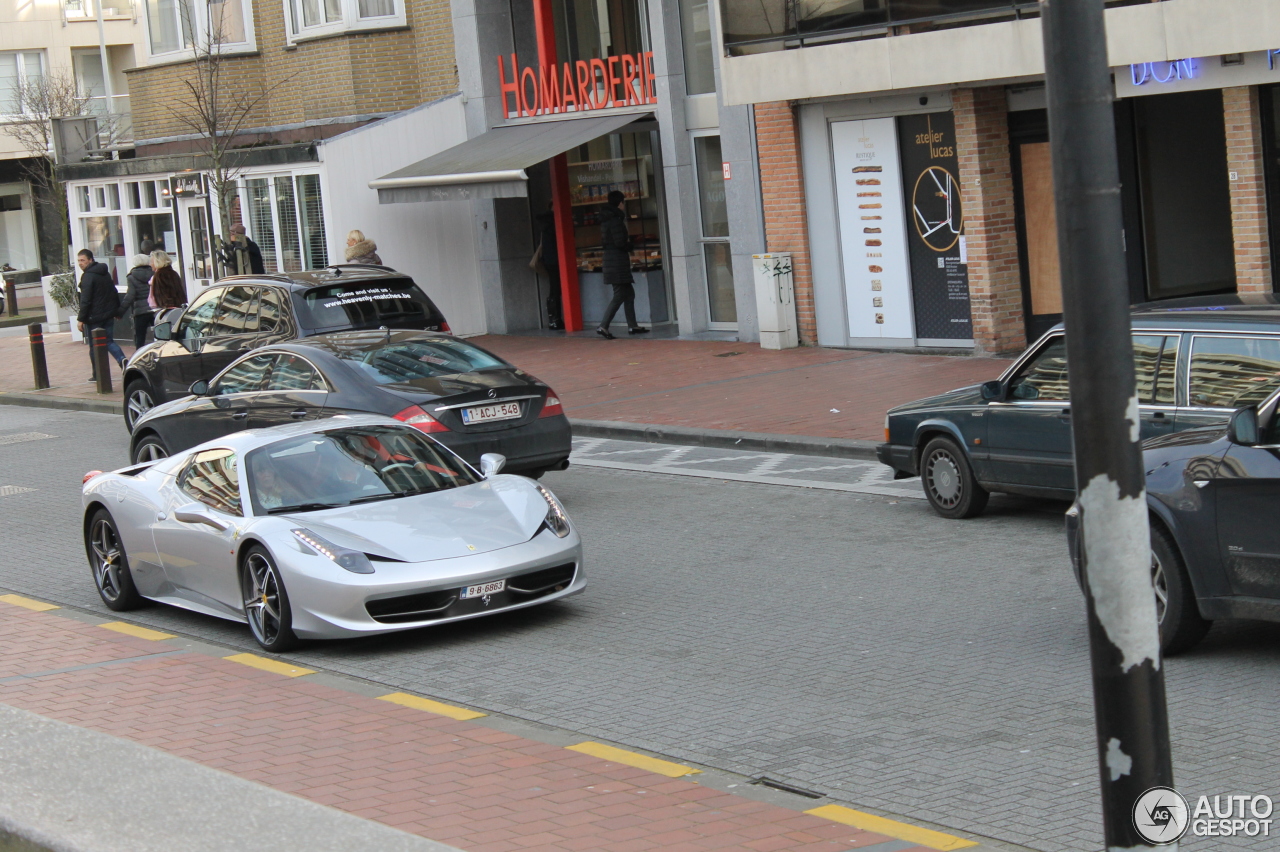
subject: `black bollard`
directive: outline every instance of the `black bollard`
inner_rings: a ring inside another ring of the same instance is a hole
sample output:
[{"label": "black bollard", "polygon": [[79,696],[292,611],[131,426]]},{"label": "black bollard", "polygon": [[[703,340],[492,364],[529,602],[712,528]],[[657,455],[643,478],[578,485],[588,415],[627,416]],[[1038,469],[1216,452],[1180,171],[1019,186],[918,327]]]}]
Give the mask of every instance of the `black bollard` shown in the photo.
[{"label": "black bollard", "polygon": [[96,376],[97,390],[99,394],[110,394],[113,390],[109,366],[110,359],[107,347],[108,339],[108,331],[101,328],[94,328],[92,335],[92,352]]},{"label": "black bollard", "polygon": [[16,317],[19,315],[16,287],[14,281],[6,280],[4,286],[7,316]]},{"label": "black bollard", "polygon": [[45,353],[42,327],[41,323],[33,323],[28,326],[32,363],[36,389],[45,389],[50,387],[48,371]]}]

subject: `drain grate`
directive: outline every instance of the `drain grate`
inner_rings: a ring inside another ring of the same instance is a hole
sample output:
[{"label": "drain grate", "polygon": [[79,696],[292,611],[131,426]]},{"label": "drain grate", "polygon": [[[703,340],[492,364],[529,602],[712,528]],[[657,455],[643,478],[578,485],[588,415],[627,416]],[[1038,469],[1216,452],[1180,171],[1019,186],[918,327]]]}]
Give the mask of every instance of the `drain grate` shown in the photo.
[{"label": "drain grate", "polygon": [[49,434],[37,432],[27,432],[5,435],[0,435],[0,445],[14,444],[19,443],[38,440],[48,439],[57,437]]},{"label": "drain grate", "polygon": [[749,780],[749,784],[767,787],[811,799],[820,799],[825,798],[825,794],[809,790],[766,776],[754,776]]},{"label": "drain grate", "polygon": [[32,492],[37,489],[18,486],[0,486],[0,497],[10,496],[22,493]]}]

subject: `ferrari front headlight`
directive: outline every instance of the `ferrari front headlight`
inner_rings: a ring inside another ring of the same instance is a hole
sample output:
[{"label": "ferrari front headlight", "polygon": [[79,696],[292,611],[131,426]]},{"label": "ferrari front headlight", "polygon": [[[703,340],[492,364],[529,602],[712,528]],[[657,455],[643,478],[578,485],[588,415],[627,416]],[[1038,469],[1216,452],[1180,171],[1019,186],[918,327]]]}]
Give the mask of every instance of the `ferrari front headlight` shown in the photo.
[{"label": "ferrari front headlight", "polygon": [[359,574],[374,574],[374,568],[367,554],[337,545],[332,543],[310,530],[301,528],[296,528],[291,531],[303,544],[316,553],[328,558],[346,570]]},{"label": "ferrari front headlight", "polygon": [[553,494],[541,485],[535,484],[536,488],[548,505],[548,512],[543,522],[557,537],[564,538],[570,533],[570,526],[567,514]]}]

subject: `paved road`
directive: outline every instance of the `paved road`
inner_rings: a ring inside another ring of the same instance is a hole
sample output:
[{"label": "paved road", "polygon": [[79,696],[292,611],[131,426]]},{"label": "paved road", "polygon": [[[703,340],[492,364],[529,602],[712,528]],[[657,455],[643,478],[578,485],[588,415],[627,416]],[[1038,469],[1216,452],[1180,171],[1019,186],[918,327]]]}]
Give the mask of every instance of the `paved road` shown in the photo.
[{"label": "paved road", "polygon": [[[647,446],[583,445],[582,464],[545,480],[566,502],[587,541],[589,591],[570,602],[441,629],[358,641],[311,645],[295,655],[301,662],[747,775],[765,774],[859,805],[1052,852],[1099,848],[1092,718],[1083,609],[1065,561],[1059,504],[996,499],[985,517],[960,524],[937,519],[922,500],[905,497],[915,482],[898,483],[904,496],[737,481],[725,475],[774,461],[749,452],[724,462],[672,465],[730,451],[692,451],[658,466],[702,470],[712,476],[681,476],[586,466],[626,458],[651,467],[673,448],[611,456],[602,454]],[[0,588],[101,612],[79,541],[78,486],[84,470],[123,464],[126,444],[119,417],[0,406]],[[1280,629],[1267,624],[1219,625],[1196,653],[1168,662],[1168,680],[1178,786],[1187,794],[1277,793],[1274,735],[1280,724],[1274,685],[1280,658]],[[253,648],[245,628],[159,606],[131,614],[137,622]],[[1265,843],[1223,840],[1184,842],[1188,849],[1262,849]],[[808,460],[785,457],[756,476],[813,466]],[[835,485],[863,482],[866,470],[827,471]]]}]

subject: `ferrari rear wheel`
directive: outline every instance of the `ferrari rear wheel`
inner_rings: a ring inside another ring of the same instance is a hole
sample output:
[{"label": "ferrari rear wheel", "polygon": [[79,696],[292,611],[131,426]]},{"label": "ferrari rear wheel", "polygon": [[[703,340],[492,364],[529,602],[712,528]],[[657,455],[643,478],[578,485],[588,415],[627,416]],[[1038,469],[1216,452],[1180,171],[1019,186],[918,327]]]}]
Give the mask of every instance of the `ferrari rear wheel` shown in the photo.
[{"label": "ferrari rear wheel", "polygon": [[297,639],[292,630],[290,605],[279,571],[273,559],[266,549],[255,544],[247,551],[242,564],[241,580],[246,616],[255,640],[267,651],[276,652],[285,651],[297,645]]},{"label": "ferrari rear wheel", "polygon": [[127,611],[141,606],[145,601],[137,591],[132,578],[123,544],[113,518],[106,509],[100,508],[92,516],[86,532],[86,549],[99,595],[107,607],[114,611]]}]

